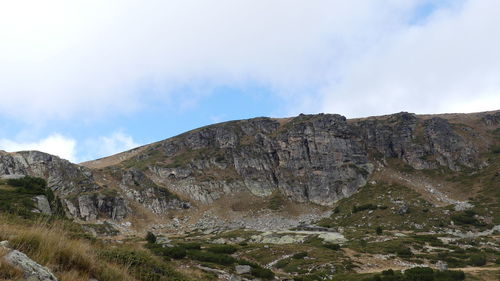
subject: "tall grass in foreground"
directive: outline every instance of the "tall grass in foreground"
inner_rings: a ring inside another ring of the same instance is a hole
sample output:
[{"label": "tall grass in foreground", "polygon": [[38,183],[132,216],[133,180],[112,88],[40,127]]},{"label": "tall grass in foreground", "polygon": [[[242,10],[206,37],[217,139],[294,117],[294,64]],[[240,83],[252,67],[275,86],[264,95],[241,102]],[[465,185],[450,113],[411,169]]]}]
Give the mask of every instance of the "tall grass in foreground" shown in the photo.
[{"label": "tall grass in foreground", "polygon": [[[51,223],[41,220],[35,222],[31,225],[13,223],[0,214],[0,240],[8,240],[12,248],[14,248],[24,253],[38,263],[48,267],[58,276],[61,281],[86,281],[90,278],[95,278],[101,281],[111,281],[115,280],[134,281],[136,280],[128,274],[127,265],[119,265],[104,261],[99,258],[99,254],[94,244],[89,241],[71,238],[67,230],[62,223],[55,222]],[[21,274],[11,267],[4,263],[0,263],[0,279],[14,280]]]}]

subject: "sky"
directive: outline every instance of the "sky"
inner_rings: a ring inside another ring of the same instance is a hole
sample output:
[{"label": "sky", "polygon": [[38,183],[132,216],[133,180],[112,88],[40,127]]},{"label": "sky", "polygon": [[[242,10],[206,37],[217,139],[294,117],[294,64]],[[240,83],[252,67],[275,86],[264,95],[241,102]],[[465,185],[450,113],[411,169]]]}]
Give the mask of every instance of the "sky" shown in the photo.
[{"label": "sky", "polygon": [[306,113],[339,113],[349,118],[388,114],[403,111],[419,113],[474,112],[500,109],[500,0],[313,0],[168,0],[45,0],[0,0],[0,149],[5,151],[38,150],[57,155],[76,163],[106,156],[138,146],[167,138],[198,127],[218,122],[264,116],[285,117]]}]

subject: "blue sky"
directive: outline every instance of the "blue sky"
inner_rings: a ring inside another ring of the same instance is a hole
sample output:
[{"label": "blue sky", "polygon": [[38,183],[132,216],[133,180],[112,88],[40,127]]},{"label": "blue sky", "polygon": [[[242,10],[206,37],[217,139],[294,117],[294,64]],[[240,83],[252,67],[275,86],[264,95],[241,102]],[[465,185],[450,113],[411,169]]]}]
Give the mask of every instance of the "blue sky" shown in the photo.
[{"label": "blue sky", "polygon": [[500,35],[496,29],[500,21],[495,12],[500,10],[500,2],[493,0],[448,0],[444,1],[414,0],[319,1],[277,0],[164,1],[150,0],[97,1],[28,0],[0,2],[0,149],[11,151],[34,149],[52,153],[75,162],[93,159],[173,136],[194,128],[218,122],[262,116],[283,117],[306,113],[339,113],[351,118],[405,111],[420,113],[465,112],[500,109]]}]

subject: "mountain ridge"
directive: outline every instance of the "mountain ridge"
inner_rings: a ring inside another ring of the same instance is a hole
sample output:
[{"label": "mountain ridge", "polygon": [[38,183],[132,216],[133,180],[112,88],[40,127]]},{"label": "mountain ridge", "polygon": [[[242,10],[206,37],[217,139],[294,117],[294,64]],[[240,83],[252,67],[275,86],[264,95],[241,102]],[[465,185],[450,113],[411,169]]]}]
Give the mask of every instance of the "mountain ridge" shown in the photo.
[{"label": "mountain ridge", "polygon": [[343,198],[348,197],[364,186],[377,170],[392,167],[422,170],[448,169],[452,172],[480,169],[488,164],[482,155],[499,142],[492,132],[499,128],[500,110],[487,112],[464,114],[419,115],[403,112],[384,116],[350,119],[334,114],[299,115],[293,118],[273,118],[263,117],[225,122],[198,128],[170,138],[107,157],[76,165],[54,156],[38,152],[1,153],[0,174],[6,176],[14,174],[38,176],[48,179],[49,186],[59,195],[69,217],[90,221],[109,218],[119,221],[136,214],[139,210],[159,215],[174,211],[200,207],[204,204],[211,204],[228,195],[244,192],[255,198],[267,198],[277,193],[287,201],[328,206]]}]

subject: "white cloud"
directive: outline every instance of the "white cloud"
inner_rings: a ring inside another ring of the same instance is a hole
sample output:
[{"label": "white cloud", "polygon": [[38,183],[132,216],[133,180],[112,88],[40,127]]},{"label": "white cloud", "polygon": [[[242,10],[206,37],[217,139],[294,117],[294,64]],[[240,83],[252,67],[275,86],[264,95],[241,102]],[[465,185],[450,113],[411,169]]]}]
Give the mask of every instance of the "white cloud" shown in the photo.
[{"label": "white cloud", "polygon": [[28,150],[36,150],[55,155],[68,160],[74,163],[90,160],[111,155],[134,148],[140,145],[134,141],[132,137],[119,131],[107,136],[101,136],[94,139],[88,139],[81,143],[72,138],[66,137],[59,134],[52,134],[45,138],[35,141],[19,141],[8,139],[0,139],[0,149],[9,152],[14,152]]},{"label": "white cloud", "polygon": [[108,156],[131,149],[139,146],[139,144],[134,141],[132,137],[121,132],[115,132],[108,136],[102,136],[95,139],[89,139],[84,142],[83,149],[85,153],[84,159],[79,159],[82,161],[92,160],[103,157]]},{"label": "white cloud", "polygon": [[[207,89],[217,85],[244,85],[255,83],[268,87],[288,101],[299,101],[298,111],[305,107],[299,103],[312,104],[307,110],[362,114],[406,110],[417,111],[450,110],[461,107],[473,98],[479,109],[486,108],[487,94],[498,94],[498,56],[492,53],[498,46],[499,35],[494,28],[500,25],[500,17],[493,16],[500,2],[494,0],[464,0],[463,9],[447,7],[416,27],[408,24],[415,16],[415,7],[427,3],[437,3],[431,0],[368,0],[364,1],[324,0],[313,1],[289,0],[149,1],[130,0],[110,1],[86,0],[51,0],[45,1],[28,0],[24,1],[1,1],[0,9],[0,113],[11,118],[34,122],[47,119],[74,118],[94,118],[100,114],[135,111],[153,102],[171,100],[172,89],[186,86]],[[173,100],[190,101],[195,95]]]},{"label": "white cloud", "polygon": [[77,143],[74,139],[68,138],[58,134],[54,134],[38,141],[32,142],[18,142],[13,140],[5,139],[0,139],[0,149],[10,152],[13,152],[27,150],[36,150],[44,152],[55,155],[73,162],[77,161],[76,160],[76,143]]},{"label": "white cloud", "polygon": [[455,9],[443,9],[435,12],[424,24],[405,28],[390,35],[357,59],[348,62],[343,69],[340,80],[333,81],[323,89],[323,110],[342,113],[352,116],[374,115],[395,112],[403,110],[421,113],[454,112],[471,112],[500,109],[500,57],[497,52],[500,48],[500,34],[498,30],[500,19],[497,12],[500,8],[500,2],[493,0],[470,0]]},{"label": "white cloud", "polygon": [[325,80],[336,63],[358,53],[366,43],[378,38],[383,31],[397,25],[403,18],[408,17],[412,7],[425,0],[398,1],[394,0],[344,1],[319,0],[315,1],[283,0],[160,1],[145,1],[131,0],[109,1],[88,0],[74,1],[52,0],[47,1],[28,0],[24,1],[1,1],[0,9],[0,109],[3,114],[36,122],[47,118],[89,117],[99,113],[131,111],[145,106],[151,98],[167,100],[169,90],[184,85],[195,86],[200,82],[205,87],[220,84],[243,84],[249,81],[269,86],[282,94],[292,96],[318,86]]}]

